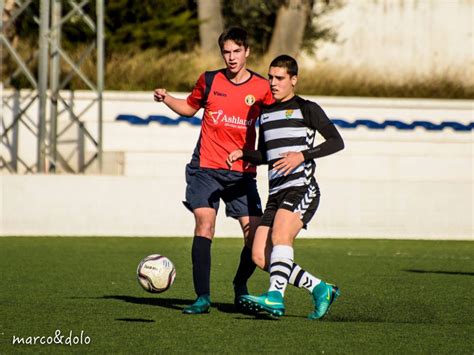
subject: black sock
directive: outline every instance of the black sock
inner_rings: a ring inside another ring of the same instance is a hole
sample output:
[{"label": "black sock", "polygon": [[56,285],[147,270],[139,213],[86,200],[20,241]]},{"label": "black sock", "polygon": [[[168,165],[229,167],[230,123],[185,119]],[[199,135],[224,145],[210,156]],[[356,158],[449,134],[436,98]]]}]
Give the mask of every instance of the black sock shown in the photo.
[{"label": "black sock", "polygon": [[251,249],[245,245],[242,250],[240,258],[240,262],[233,282],[235,287],[238,288],[245,286],[248,280],[251,276],[256,268],[256,264],[252,260],[252,256]]},{"label": "black sock", "polygon": [[193,277],[195,291],[198,296],[205,295],[210,295],[210,281],[211,259],[211,246],[212,240],[204,237],[199,236],[195,236],[193,240],[192,251]]}]

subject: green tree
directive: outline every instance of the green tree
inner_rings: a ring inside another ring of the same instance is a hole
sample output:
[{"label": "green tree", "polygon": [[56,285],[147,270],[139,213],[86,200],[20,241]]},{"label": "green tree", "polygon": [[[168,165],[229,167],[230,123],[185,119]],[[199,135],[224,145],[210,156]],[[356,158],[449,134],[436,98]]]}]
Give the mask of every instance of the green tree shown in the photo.
[{"label": "green tree", "polygon": [[199,32],[201,53],[205,55],[219,53],[218,38],[224,29],[223,18],[221,7],[221,2],[218,0],[196,0],[197,2],[199,25]]},{"label": "green tree", "polygon": [[[208,21],[198,19],[198,8],[199,0],[143,0],[138,2],[130,0],[110,0],[105,2],[105,11],[104,15],[107,53],[137,51],[149,48],[158,48],[163,52],[193,50],[199,43],[199,27],[209,25]],[[237,25],[246,28],[251,35],[250,40],[253,51],[261,55],[266,54],[271,45],[273,33],[294,32],[294,27],[288,27],[286,21],[277,21],[277,16],[284,18],[285,10],[293,8],[295,3],[302,3],[306,9],[300,12],[300,21],[305,23],[304,34],[299,47],[310,52],[314,51],[316,41],[335,41],[336,31],[321,24],[320,17],[342,5],[343,0],[235,0],[231,1],[213,0],[204,0],[210,3],[220,4],[225,26]],[[95,34],[77,15],[63,25],[62,46],[66,49],[71,49],[94,38]],[[15,32],[22,41],[37,43],[38,27],[33,18],[39,14],[39,0],[35,0],[21,17],[15,21]],[[95,0],[92,0],[84,6],[85,12],[95,17]],[[64,0],[63,5],[63,15],[71,10],[71,5]],[[280,22],[284,28],[274,28]],[[219,6],[215,6],[214,10],[218,11]],[[201,14],[201,18],[206,18],[205,14]]]},{"label": "green tree", "polygon": [[199,40],[198,33],[198,24],[196,7],[194,2],[183,0],[144,0],[140,1],[126,0],[107,1],[105,12],[105,24],[108,49],[112,51],[130,51],[156,47],[164,51],[172,51],[176,50],[185,51],[192,50]]},{"label": "green tree", "polygon": [[[226,26],[236,25],[244,27],[251,34],[250,39],[250,43],[253,51],[260,55],[266,54],[270,47],[274,33],[290,32],[293,34],[295,28],[291,24],[295,19],[291,17],[286,21],[284,17],[288,15],[288,10],[299,6],[303,7],[302,11],[297,12],[296,21],[300,21],[304,23],[303,30],[298,36],[304,36],[297,39],[299,48],[306,51],[311,54],[314,54],[315,44],[322,41],[335,41],[337,37],[335,29],[325,26],[319,19],[335,9],[340,8],[343,4],[343,0],[304,0],[300,1],[286,0],[269,0],[265,1],[255,0],[236,0],[223,3],[223,13]],[[287,44],[283,43],[279,50],[286,52],[299,52],[299,50],[285,50],[294,44],[291,38]],[[272,41],[281,41],[281,39],[276,38]],[[274,27],[279,23],[281,24],[279,28]],[[280,16],[280,21],[278,21],[278,16]]]},{"label": "green tree", "polygon": [[[116,52],[128,52],[153,47],[157,47],[164,51],[171,51],[176,50],[187,51],[193,49],[199,40],[198,33],[198,23],[196,5],[193,1],[183,0],[144,0],[140,1],[124,0],[111,0],[105,2],[104,25],[105,29],[107,53]],[[76,15],[62,25],[62,47],[67,49],[76,47],[95,38],[95,33]],[[38,39],[38,26],[34,19],[39,13],[39,1],[35,0],[15,23],[15,31],[21,39],[35,44]],[[84,6],[84,12],[90,15],[95,22],[96,1],[92,0]],[[71,5],[63,0],[63,16],[71,10]]]}]

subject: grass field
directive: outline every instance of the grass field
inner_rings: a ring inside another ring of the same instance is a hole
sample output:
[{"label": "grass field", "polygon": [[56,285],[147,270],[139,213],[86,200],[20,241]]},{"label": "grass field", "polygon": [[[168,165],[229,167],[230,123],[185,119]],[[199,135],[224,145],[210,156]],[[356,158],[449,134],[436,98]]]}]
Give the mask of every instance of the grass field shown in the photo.
[{"label": "grass field", "polygon": [[[236,267],[241,246],[240,239],[214,239],[212,253],[212,310],[210,314],[194,316],[183,315],[180,310],[194,300],[190,261],[191,238],[22,238],[0,238],[0,354],[9,354],[21,352],[40,353],[76,352],[109,353],[337,353],[437,353],[472,354],[474,350],[474,243],[468,242],[362,240],[298,240],[295,249],[296,261],[305,268],[340,286],[342,295],[333,306],[328,317],[320,321],[310,321],[305,318],[312,306],[308,292],[290,286],[286,296],[287,315],[278,321],[234,313],[231,282]],[[160,295],[148,294],[136,282],[135,269],[141,258],[154,252],[168,256],[178,268],[176,282],[170,290]],[[13,337],[53,337],[58,329],[64,337],[63,343],[69,335],[88,337],[90,342],[70,346],[65,344],[40,345],[12,344]],[[252,293],[264,292],[268,284],[268,274],[257,270],[249,284]]]}]

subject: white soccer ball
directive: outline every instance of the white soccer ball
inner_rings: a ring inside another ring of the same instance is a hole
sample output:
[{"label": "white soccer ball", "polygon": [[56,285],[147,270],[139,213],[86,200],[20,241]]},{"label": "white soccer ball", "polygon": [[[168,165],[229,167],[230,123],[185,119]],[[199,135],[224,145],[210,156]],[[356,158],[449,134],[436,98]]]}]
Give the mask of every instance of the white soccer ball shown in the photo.
[{"label": "white soccer ball", "polygon": [[165,291],[170,288],[174,281],[175,280],[176,272],[174,265],[167,257],[157,254],[152,254],[143,259],[138,266],[137,271],[137,277],[140,285],[147,291],[153,293],[160,293]]}]

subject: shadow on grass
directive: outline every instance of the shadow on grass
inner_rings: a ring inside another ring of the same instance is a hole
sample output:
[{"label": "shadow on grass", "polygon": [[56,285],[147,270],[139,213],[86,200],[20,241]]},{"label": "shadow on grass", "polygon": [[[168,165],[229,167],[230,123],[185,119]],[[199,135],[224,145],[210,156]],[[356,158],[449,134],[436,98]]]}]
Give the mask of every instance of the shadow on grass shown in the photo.
[{"label": "shadow on grass", "polygon": [[[162,298],[138,297],[123,295],[105,295],[101,297],[72,297],[72,299],[84,299],[82,298],[92,299],[119,300],[124,302],[142,305],[147,305],[156,306],[173,309],[181,311],[188,305],[194,303],[194,299]],[[253,320],[276,320],[278,319],[262,313],[257,314],[249,313],[245,313],[242,311],[236,309],[233,303],[213,302],[212,301],[211,306],[221,312],[231,314],[242,315],[236,319]],[[137,318],[120,318],[116,321],[133,322],[154,322],[153,320]],[[299,316],[293,315],[286,315],[285,318],[292,317],[300,318]]]},{"label": "shadow on grass", "polygon": [[[255,313],[241,309],[237,309],[233,303],[211,303],[211,305],[221,312],[231,314],[241,315],[243,317],[238,317],[235,319],[251,319],[273,320],[278,319],[273,317],[272,317],[263,313]],[[250,318],[247,316],[250,316],[254,318]]]},{"label": "shadow on grass", "polygon": [[306,316],[303,316],[287,314],[283,317],[278,317],[272,316],[264,312],[260,312],[256,313],[241,308],[237,309],[233,303],[212,303],[211,305],[217,308],[219,311],[224,313],[240,315],[241,316],[234,319],[247,320],[269,320],[274,321],[278,320],[282,318],[306,318]]},{"label": "shadow on grass", "polygon": [[144,305],[160,306],[161,307],[179,310],[183,310],[184,306],[192,304],[195,300],[190,300],[174,298],[160,298],[140,297],[136,297],[125,295],[105,295],[97,298],[107,299],[111,299],[123,301],[129,303]]},{"label": "shadow on grass", "polygon": [[[310,322],[329,322],[348,323],[401,323],[396,321],[391,321],[381,317],[372,316],[365,314],[350,314],[348,315],[330,315],[325,317],[321,320],[313,320]],[[406,322],[401,322],[402,324]]]},{"label": "shadow on grass", "polygon": [[[150,305],[179,310],[183,310],[185,306],[192,304],[196,300],[192,299],[166,298],[138,297],[131,296],[125,295],[105,295],[101,297],[91,297],[94,299],[110,299],[124,301],[124,302],[142,305]],[[212,302],[211,306],[218,309],[220,311],[226,313],[240,313],[234,307],[234,303],[218,303]]]},{"label": "shadow on grass", "polygon": [[425,274],[423,273],[436,274],[457,275],[474,276],[474,272],[464,272],[452,271],[432,270],[409,269],[408,269],[404,269],[406,270],[402,270],[402,271],[414,273],[420,273]]},{"label": "shadow on grass", "polygon": [[155,321],[150,319],[136,318],[117,318],[114,320],[119,321],[130,322],[147,323],[154,323]]}]

